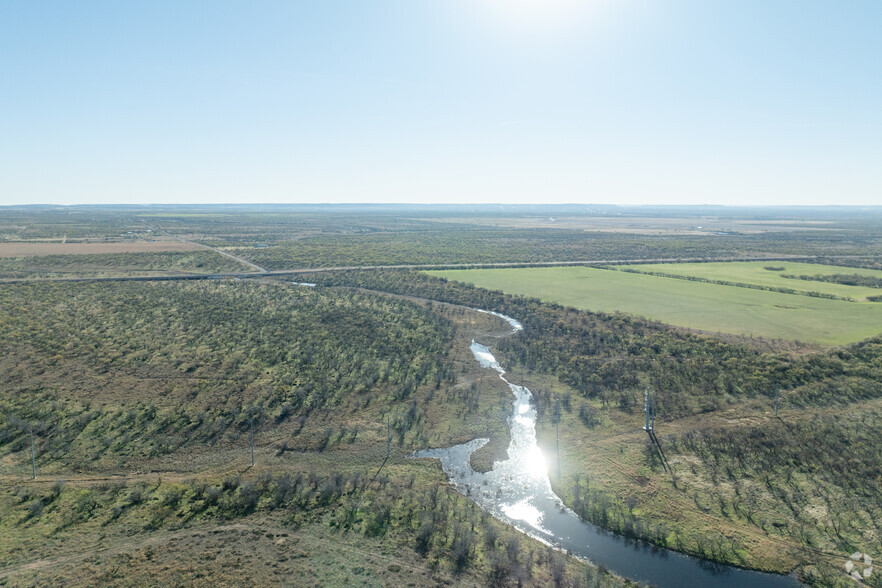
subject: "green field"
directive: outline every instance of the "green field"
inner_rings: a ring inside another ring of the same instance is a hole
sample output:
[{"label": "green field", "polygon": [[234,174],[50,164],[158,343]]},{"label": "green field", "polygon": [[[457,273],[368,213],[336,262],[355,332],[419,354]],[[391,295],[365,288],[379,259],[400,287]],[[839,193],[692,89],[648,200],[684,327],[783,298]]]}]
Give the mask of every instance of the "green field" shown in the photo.
[{"label": "green field", "polygon": [[[882,303],[850,302],[745,288],[586,267],[555,267],[551,268],[527,268],[432,271],[434,275],[512,294],[529,296],[586,310],[608,312],[622,311],[671,324],[705,331],[794,340],[827,345],[846,344],[882,333]],[[673,273],[678,266],[673,264],[654,266],[667,273]],[[813,286],[833,286],[820,282],[804,282]],[[820,273],[825,266],[811,266],[814,273]],[[853,268],[834,268],[844,273],[851,272]],[[701,264],[712,267],[725,264]]]},{"label": "green field", "polygon": [[[662,273],[693,277],[708,280],[736,282],[775,288],[787,288],[803,292],[816,292],[863,301],[869,296],[877,296],[882,294],[882,289],[784,277],[786,275],[819,275],[854,274],[882,279],[882,271],[858,268],[791,262],[779,262],[731,262],[709,263],[655,264],[629,265],[621,267],[649,273]],[[775,267],[776,271],[770,271],[765,267]]]}]

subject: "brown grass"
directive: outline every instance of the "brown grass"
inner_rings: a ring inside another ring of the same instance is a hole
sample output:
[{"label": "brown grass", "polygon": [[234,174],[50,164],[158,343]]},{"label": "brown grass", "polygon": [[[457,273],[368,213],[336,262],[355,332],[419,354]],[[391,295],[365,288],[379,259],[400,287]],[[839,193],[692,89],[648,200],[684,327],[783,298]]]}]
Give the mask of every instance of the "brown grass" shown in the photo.
[{"label": "brown grass", "polygon": [[212,521],[177,530],[162,530],[125,536],[112,528],[105,528],[106,537],[90,537],[91,549],[60,547],[57,551],[25,564],[12,565],[0,572],[0,582],[16,586],[60,585],[157,585],[162,584],[204,586],[229,585],[293,585],[302,586],[353,585],[445,585],[480,586],[479,580],[471,574],[454,578],[449,570],[437,569],[411,549],[398,549],[386,541],[332,531],[320,522],[299,528],[281,524],[279,515],[259,513],[231,523]]},{"label": "brown grass", "polygon": [[97,243],[34,243],[26,242],[0,243],[0,258],[41,256],[48,255],[73,255],[139,252],[191,251],[203,249],[199,245],[191,243],[172,241],[156,241],[152,242],[119,242]]}]

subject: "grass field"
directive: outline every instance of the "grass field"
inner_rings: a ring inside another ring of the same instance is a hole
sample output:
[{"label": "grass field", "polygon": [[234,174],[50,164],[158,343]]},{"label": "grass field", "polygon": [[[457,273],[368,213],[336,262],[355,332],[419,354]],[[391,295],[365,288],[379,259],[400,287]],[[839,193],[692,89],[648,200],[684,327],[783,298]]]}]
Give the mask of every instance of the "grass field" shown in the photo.
[{"label": "grass field", "polygon": [[[850,302],[670,278],[584,267],[557,267],[553,268],[528,268],[432,271],[434,275],[512,294],[524,295],[592,311],[631,313],[674,325],[707,331],[792,340],[827,345],[838,345],[857,341],[882,333],[882,304]],[[667,264],[652,267],[671,274],[678,265]],[[819,282],[804,282],[810,287],[832,285]],[[812,266],[814,273],[819,273],[824,266]],[[849,272],[852,268],[835,268]]]},{"label": "grass field", "polygon": [[[734,262],[712,263],[654,264],[631,265],[626,268],[644,272],[654,272],[671,274],[710,280],[736,282],[775,288],[787,288],[803,292],[816,292],[863,301],[869,296],[877,296],[882,294],[882,290],[875,288],[855,286],[794,278],[786,278],[785,275],[819,275],[852,274],[882,278],[882,271],[858,268],[791,262],[779,262]],[[765,267],[774,267],[775,271],[770,271]]]}]

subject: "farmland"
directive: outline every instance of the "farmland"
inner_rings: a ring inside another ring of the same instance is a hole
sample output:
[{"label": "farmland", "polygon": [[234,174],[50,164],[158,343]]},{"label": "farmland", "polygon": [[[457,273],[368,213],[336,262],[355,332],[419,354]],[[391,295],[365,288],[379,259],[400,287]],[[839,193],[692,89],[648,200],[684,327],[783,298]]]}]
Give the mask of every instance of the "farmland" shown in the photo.
[{"label": "farmland", "polygon": [[882,294],[882,289],[826,282],[806,279],[809,277],[847,275],[855,275],[882,280],[882,271],[860,268],[845,268],[841,266],[833,266],[785,261],[768,262],[689,263],[665,264],[650,264],[623,266],[621,268],[657,275],[664,274],[709,281],[713,281],[791,290],[804,294],[824,294],[859,301]]},{"label": "farmland", "polygon": [[[834,345],[857,341],[882,332],[882,304],[851,302],[762,290],[589,267],[527,268],[433,271],[432,275],[473,284],[479,287],[532,297],[592,311],[631,313],[674,325],[705,331],[775,339],[786,339],[825,345]],[[677,264],[645,266],[667,272],[676,272]],[[799,281],[812,289],[830,284]],[[715,269],[729,264],[712,264]]]}]

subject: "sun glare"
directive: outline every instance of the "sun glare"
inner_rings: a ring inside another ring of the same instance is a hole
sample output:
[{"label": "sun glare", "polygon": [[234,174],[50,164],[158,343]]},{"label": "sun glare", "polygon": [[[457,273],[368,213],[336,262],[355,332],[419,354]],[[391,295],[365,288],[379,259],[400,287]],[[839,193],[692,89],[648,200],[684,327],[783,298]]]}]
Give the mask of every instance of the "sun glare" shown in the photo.
[{"label": "sun glare", "polygon": [[557,33],[572,26],[584,16],[590,3],[578,0],[485,0],[487,6],[495,20],[504,26],[535,34],[548,34]]},{"label": "sun glare", "polygon": [[547,475],[547,466],[545,457],[540,449],[534,446],[531,450],[524,455],[524,459],[522,465],[525,471],[532,477],[537,478],[541,478]]}]

